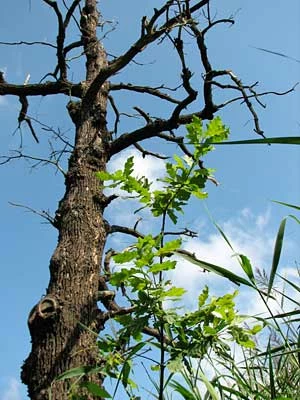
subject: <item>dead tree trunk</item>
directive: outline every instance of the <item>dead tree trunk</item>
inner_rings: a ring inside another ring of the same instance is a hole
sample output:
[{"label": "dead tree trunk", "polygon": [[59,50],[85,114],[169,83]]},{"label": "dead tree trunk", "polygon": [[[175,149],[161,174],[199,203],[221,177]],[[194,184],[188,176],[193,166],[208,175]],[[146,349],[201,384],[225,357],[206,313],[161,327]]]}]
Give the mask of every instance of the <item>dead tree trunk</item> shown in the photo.
[{"label": "dead tree trunk", "polygon": [[[51,384],[56,376],[73,367],[88,365],[96,365],[99,361],[93,332],[98,332],[101,328],[101,313],[97,306],[97,297],[100,267],[103,248],[106,240],[106,227],[102,216],[103,208],[99,182],[94,172],[105,169],[107,158],[107,148],[108,134],[106,126],[107,83],[104,83],[97,95],[82,102],[69,102],[68,109],[76,128],[75,147],[71,157],[65,183],[66,191],[57,211],[55,222],[59,232],[58,244],[50,263],[51,276],[46,296],[33,309],[28,320],[32,341],[32,350],[23,367],[22,380],[28,387],[29,396],[33,400],[45,400],[49,398],[48,390],[51,386],[52,399],[60,400],[65,399],[68,387],[65,381]],[[81,21],[82,39],[87,59],[86,66],[87,70],[85,91],[102,67],[107,65],[105,51],[96,38],[96,29],[98,21],[98,13],[95,6],[96,1],[87,1],[82,13]]]}]

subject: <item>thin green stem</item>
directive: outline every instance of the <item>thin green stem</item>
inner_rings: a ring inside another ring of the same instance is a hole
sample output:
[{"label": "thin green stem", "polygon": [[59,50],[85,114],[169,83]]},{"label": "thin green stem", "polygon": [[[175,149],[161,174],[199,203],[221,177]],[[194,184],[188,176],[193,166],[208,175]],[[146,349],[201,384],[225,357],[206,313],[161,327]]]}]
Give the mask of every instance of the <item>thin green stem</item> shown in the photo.
[{"label": "thin green stem", "polygon": [[[160,325],[160,369],[159,390],[159,400],[163,400],[164,383],[165,363],[165,356],[164,335],[164,323],[163,318],[161,318]],[[162,216],[161,235],[161,244],[160,242],[161,249],[164,245],[164,235],[166,223],[166,218],[167,208],[166,208]],[[164,272],[160,271],[159,276],[159,283],[160,285],[163,279],[163,273]],[[160,263],[164,262],[163,261],[163,255],[160,255]],[[161,302],[160,306],[163,311],[163,307]],[[169,207],[170,203],[168,203]]]},{"label": "thin green stem", "polygon": [[[160,368],[159,391],[159,395],[158,399],[163,400],[164,398],[163,392],[164,392],[165,357],[164,334],[164,321],[162,316],[160,323]],[[167,204],[162,215],[162,221],[160,234],[161,236],[161,241],[160,243],[161,249],[164,245],[164,237],[166,225],[167,211],[178,192],[184,185],[186,183],[182,183],[174,192],[167,203]],[[188,178],[196,164],[195,160],[190,168],[187,176]],[[160,285],[163,279],[163,271],[160,271],[159,276],[159,283]],[[160,254],[160,262],[162,264],[164,256]],[[160,307],[163,312],[163,307],[161,302]]]}]

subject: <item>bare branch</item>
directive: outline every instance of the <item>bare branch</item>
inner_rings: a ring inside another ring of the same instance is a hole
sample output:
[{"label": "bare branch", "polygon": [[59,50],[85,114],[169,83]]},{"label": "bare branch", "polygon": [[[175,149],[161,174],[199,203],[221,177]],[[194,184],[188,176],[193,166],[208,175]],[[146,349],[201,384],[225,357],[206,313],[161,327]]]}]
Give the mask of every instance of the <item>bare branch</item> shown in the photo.
[{"label": "bare branch", "polygon": [[171,39],[179,56],[181,62],[182,68],[182,72],[181,76],[183,84],[183,87],[188,95],[185,99],[178,103],[173,112],[171,118],[171,120],[177,121],[180,114],[183,109],[187,108],[187,106],[193,102],[197,97],[198,92],[191,87],[190,80],[192,76],[191,71],[187,68],[185,60],[184,49],[184,44],[181,35],[182,31],[182,27],[179,27],[178,31],[178,35],[176,39]]},{"label": "bare branch", "polygon": [[66,56],[69,51],[70,53],[70,51],[83,45],[83,44],[82,40],[78,40],[80,41],[73,42],[65,47],[64,50],[64,55]]},{"label": "bare branch", "polygon": [[118,130],[118,125],[120,121],[120,114],[118,109],[112,96],[109,95],[108,98],[110,104],[115,114],[115,118],[114,129],[113,131],[116,135]]},{"label": "bare branch", "polygon": [[[145,235],[139,232],[134,228],[130,228],[122,226],[116,225],[111,225],[109,229],[108,233],[116,233],[116,232],[125,234],[130,235],[137,238],[144,238]],[[183,235],[184,236],[191,237],[193,238],[198,236],[197,233],[187,228],[182,229],[184,230],[178,231],[168,231],[164,232],[164,235],[177,236]],[[116,252],[112,253],[116,255]]]},{"label": "bare branch", "polygon": [[[81,11],[80,5],[80,1],[74,0],[73,4],[70,6],[73,7],[76,3],[76,7],[75,5],[74,10],[71,15],[76,25],[80,32],[80,25],[75,16],[74,15],[75,8],[78,6]],[[63,3],[66,9],[68,10],[70,9],[66,3],[66,2],[67,1],[63,0]]]},{"label": "bare branch", "polygon": [[31,45],[40,45],[47,46],[52,48],[57,49],[57,46],[54,45],[48,42],[40,41],[36,41],[30,42],[26,41],[10,42],[6,42],[2,41],[1,40],[0,45],[14,46],[23,45],[33,46]]},{"label": "bare branch", "polygon": [[75,0],[68,9],[63,25],[64,26],[64,30],[66,30],[70,21],[71,17],[73,17],[74,12],[79,5],[81,0]]},{"label": "bare branch", "polygon": [[228,23],[232,25],[236,22],[233,19],[229,18],[225,19],[220,19],[209,23],[209,24],[202,32],[203,36],[213,27],[218,24]]},{"label": "bare branch", "polygon": [[109,296],[105,295],[106,293],[111,292],[108,287],[106,282],[108,277],[104,276],[99,276],[98,283],[98,290],[99,290],[98,294],[98,298],[106,308],[110,312],[102,314],[102,318],[104,315],[106,318],[103,322],[110,318],[109,314],[116,311],[118,311],[122,308],[115,302],[114,297],[115,296]]},{"label": "bare branch", "polygon": [[21,96],[20,95],[19,100],[21,104],[21,108],[18,119],[18,123],[19,123],[18,127],[20,128],[21,124],[23,121],[26,122],[30,130],[33,137],[38,144],[39,142],[39,141],[34,130],[30,119],[27,115],[28,106],[28,102],[26,96]]},{"label": "bare branch", "polygon": [[139,107],[136,106],[132,108],[138,112],[138,114],[139,114],[144,118],[147,123],[150,123],[151,122],[151,118],[148,113],[144,111]]},{"label": "bare branch", "polygon": [[[59,127],[57,131],[53,128],[48,126],[37,120],[35,120],[36,122],[42,126],[42,128],[41,129],[47,132],[51,132],[54,136],[56,140],[57,139],[61,141],[65,146],[63,151],[66,152],[67,152],[67,147],[71,148],[69,149],[74,149],[74,147],[69,141],[64,138],[64,134],[60,132],[60,131]],[[32,116],[31,119],[33,119]]]},{"label": "bare branch", "polygon": [[[37,157],[24,154],[20,151],[16,150],[12,151],[17,154],[16,155],[8,156],[0,156],[0,166],[8,163],[14,160],[23,159],[25,159],[30,161],[34,161],[38,162],[33,166],[33,168],[42,163],[42,164],[47,165],[47,164],[54,165],[58,171],[59,170],[66,178],[66,172],[62,169],[57,160],[44,159],[44,158]],[[1,161],[2,158],[3,161]]]},{"label": "bare branch", "polygon": [[103,322],[105,322],[108,320],[117,316],[124,315],[132,314],[136,309],[136,306],[132,306],[132,307],[125,308],[125,307],[117,309],[118,310],[109,311],[103,314]]},{"label": "bare branch", "polygon": [[230,71],[228,71],[228,73],[230,77],[236,84],[239,88],[241,92],[245,102],[249,110],[253,117],[255,127],[254,131],[261,136],[265,138],[264,133],[261,129],[259,124],[259,120],[257,114],[254,109],[244,88],[241,81]]},{"label": "bare branch", "polygon": [[56,228],[57,228],[57,226],[54,218],[48,212],[44,210],[42,211],[38,211],[30,207],[24,205],[11,202],[9,202],[9,204],[15,207],[19,207],[27,210],[28,211],[32,212],[32,213],[37,215],[48,221],[50,224]]},{"label": "bare branch", "polygon": [[[136,306],[126,307],[121,307],[112,299],[107,300],[102,295],[101,301],[105,306],[109,310],[101,314],[100,319],[100,324],[104,325],[103,324],[110,319],[114,318],[121,315],[128,315],[134,313],[137,307]],[[156,338],[160,342],[162,339],[162,335],[158,329],[146,326],[142,330],[143,333],[147,335]],[[167,344],[171,344],[171,342],[165,335],[163,338],[163,342]],[[108,292],[110,291],[104,290]]]},{"label": "bare branch", "polygon": [[[89,102],[96,96],[100,88],[107,79],[122,69],[150,44],[174,28],[188,23],[183,14],[176,14],[173,18],[169,18],[168,10],[172,6],[173,2],[168,1],[160,10],[155,9],[152,17],[145,27],[145,19],[142,20],[142,30],[140,38],[122,55],[113,60],[107,67],[101,69],[101,70],[91,84],[86,93],[84,101]],[[209,0],[202,0],[189,9],[192,14],[204,5],[207,4]],[[155,25],[159,18],[162,14],[166,14],[166,21],[158,29]]]},{"label": "bare branch", "polygon": [[142,153],[142,157],[144,158],[148,155],[152,156],[156,158],[164,160],[169,159],[169,157],[168,156],[164,156],[157,153],[152,152],[144,149],[142,146],[137,143],[135,143],[134,146],[138,151]]},{"label": "bare branch", "polygon": [[0,95],[30,96],[43,96],[61,94],[67,94],[65,95],[81,98],[83,91],[83,87],[81,83],[76,84],[66,81],[49,82],[37,84],[17,85],[6,83],[0,83]]},{"label": "bare branch", "polygon": [[170,130],[175,129],[180,125],[184,125],[191,122],[194,115],[198,116],[201,119],[209,119],[212,113],[216,109],[211,110],[205,107],[202,111],[190,114],[183,115],[179,116],[177,121],[170,119],[157,119],[151,122],[143,127],[136,130],[132,132],[123,134],[118,138],[113,141],[110,145],[109,152],[110,157],[115,154],[136,143],[156,136],[164,139],[178,144],[183,142],[184,137],[176,137],[162,133],[165,131],[172,131]]},{"label": "bare branch", "polygon": [[105,274],[108,276],[110,276],[111,273],[110,266],[111,257],[117,253],[112,249],[110,249],[106,252],[103,264]]},{"label": "bare branch", "polygon": [[[97,195],[94,199],[101,207],[104,210],[111,202],[119,197],[118,195],[114,194],[113,194],[109,196],[105,196],[103,193],[101,196]],[[109,230],[108,224],[107,226],[107,230]]]},{"label": "bare branch", "polygon": [[215,75],[209,60],[208,58],[207,49],[204,39],[204,35],[197,27],[196,23],[192,23],[190,26],[191,30],[195,36],[200,54],[202,64],[205,70],[203,90],[204,101],[206,105],[209,109],[215,109],[215,106],[213,102],[212,95],[212,86],[210,82]]},{"label": "bare branch", "polygon": [[109,90],[111,91],[120,90],[124,90],[133,91],[139,93],[144,93],[157,97],[175,104],[179,104],[181,101],[173,98],[169,95],[160,91],[159,89],[146,86],[139,86],[130,84],[130,83],[126,84],[122,83],[116,84],[110,83]]},{"label": "bare branch", "polygon": [[[67,25],[68,25],[70,15],[67,12],[67,16],[65,21],[64,23],[63,17],[59,9],[58,5],[56,1],[48,0],[42,0],[51,7],[54,11],[57,17],[58,24],[57,43],[57,59],[58,67],[60,71],[60,79],[64,81],[65,80],[67,79],[67,67],[64,52],[65,30]],[[66,22],[66,26],[65,25]]]},{"label": "bare branch", "polygon": [[[285,91],[281,92],[273,91],[269,91],[257,93],[256,92],[250,95],[247,95],[248,98],[254,98],[258,101],[260,105],[264,107],[264,105],[257,99],[260,97],[264,97],[268,95],[271,95],[282,96],[290,93],[293,92],[299,83],[296,83],[293,87]],[[234,102],[244,100],[244,96],[239,96],[228,100],[223,103],[217,105],[218,109],[224,108],[226,106]],[[228,89],[239,90],[239,88],[233,85],[229,85],[218,83],[220,82],[212,81],[212,84],[219,87],[223,89]],[[244,88],[248,88],[250,91],[250,87],[244,86]]]},{"label": "bare branch", "polygon": [[130,228],[122,226],[116,225],[110,225],[108,233],[110,234],[118,232],[118,233],[122,233],[133,236],[137,238],[143,238],[144,236],[143,234],[139,232],[135,229]]},{"label": "bare branch", "polygon": [[185,229],[181,231],[170,232],[172,231],[167,231],[163,234],[166,235],[172,235],[179,236],[181,235],[193,238],[198,237],[198,236],[197,232],[191,230],[187,228],[183,228]]}]

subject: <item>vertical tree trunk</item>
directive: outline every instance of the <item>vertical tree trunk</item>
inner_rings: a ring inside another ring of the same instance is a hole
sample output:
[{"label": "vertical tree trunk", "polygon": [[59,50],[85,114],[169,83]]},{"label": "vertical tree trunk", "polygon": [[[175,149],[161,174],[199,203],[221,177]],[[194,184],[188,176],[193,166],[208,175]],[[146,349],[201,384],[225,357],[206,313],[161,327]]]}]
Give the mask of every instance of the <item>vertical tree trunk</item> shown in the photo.
[{"label": "vertical tree trunk", "polygon": [[[97,306],[97,294],[102,253],[106,238],[105,224],[103,220],[100,187],[95,175],[96,171],[105,169],[107,158],[106,148],[108,139],[106,123],[107,87],[105,83],[95,99],[84,98],[78,103],[69,102],[68,109],[76,128],[75,147],[70,159],[66,182],[66,190],[56,214],[56,221],[59,232],[58,243],[50,262],[50,280],[46,296],[33,308],[28,321],[32,342],[32,351],[22,367],[22,380],[28,387],[29,396],[33,400],[44,400],[49,399],[48,393],[50,388],[53,400],[63,400],[67,399],[68,382],[64,381],[52,383],[55,377],[68,369],[83,365],[95,365],[99,362],[95,340],[95,336],[91,331],[98,332],[102,328],[99,324],[101,313]],[[101,68],[107,64],[105,51],[95,35],[99,16],[95,0],[86,0],[81,19],[81,28],[86,57],[86,89]]]}]

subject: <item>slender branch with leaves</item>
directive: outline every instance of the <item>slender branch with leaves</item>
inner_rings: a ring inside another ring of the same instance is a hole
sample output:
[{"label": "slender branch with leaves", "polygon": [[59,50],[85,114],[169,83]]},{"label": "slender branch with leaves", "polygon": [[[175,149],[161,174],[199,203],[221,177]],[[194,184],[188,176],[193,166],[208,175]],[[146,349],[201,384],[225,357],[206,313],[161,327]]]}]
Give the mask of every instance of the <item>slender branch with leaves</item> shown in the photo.
[{"label": "slender branch with leaves", "polygon": [[[199,118],[194,117],[193,122],[187,125],[187,147],[189,154],[182,157],[174,156],[173,161],[166,163],[166,176],[159,179],[163,188],[151,190],[152,183],[145,177],[134,177],[134,157],[128,157],[123,169],[111,173],[100,171],[97,176],[107,189],[118,188],[132,196],[142,204],[135,212],[150,212],[153,218],[160,219],[160,226],[158,235],[127,232],[137,240],[122,251],[110,251],[110,256],[114,261],[116,269],[114,273],[107,267],[107,281],[110,287],[119,288],[123,296],[122,303],[127,302],[124,306],[117,304],[115,290],[105,290],[106,295],[110,294],[110,301],[103,301],[102,291],[99,298],[107,308],[104,318],[113,319],[118,325],[113,334],[99,339],[99,349],[102,356],[106,361],[104,373],[116,381],[113,398],[121,383],[131,399],[137,395],[136,390],[140,389],[131,377],[138,365],[145,359],[152,362],[151,369],[159,372],[158,379],[154,386],[157,391],[155,398],[163,400],[170,388],[179,389],[180,384],[171,377],[185,370],[185,379],[193,376],[193,363],[198,359],[199,367],[195,376],[195,381],[202,375],[201,381],[211,387],[201,366],[204,361],[211,361],[214,354],[224,360],[230,356],[230,341],[246,348],[255,348],[253,336],[261,330],[262,326],[259,322],[250,328],[243,325],[245,318],[236,313],[234,300],[238,291],[217,298],[209,296],[209,289],[206,285],[198,297],[198,308],[194,311],[184,311],[184,288],[173,286],[168,272],[176,270],[177,262],[173,254],[180,251],[182,241],[181,237],[168,241],[166,237],[168,224],[177,224],[178,214],[183,212],[191,196],[201,199],[206,198],[205,185],[213,176],[213,170],[204,167],[203,157],[214,148],[211,143],[227,140],[229,132],[218,116],[205,126]],[[81,380],[78,384],[83,385],[95,395],[95,387],[86,386],[82,369],[74,369],[62,375],[58,379],[73,378],[76,372]],[[239,282],[238,276],[235,283],[239,284],[244,281]],[[69,394],[74,397],[74,389]]]}]

